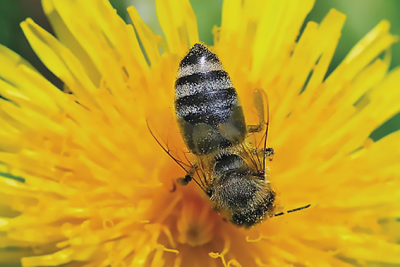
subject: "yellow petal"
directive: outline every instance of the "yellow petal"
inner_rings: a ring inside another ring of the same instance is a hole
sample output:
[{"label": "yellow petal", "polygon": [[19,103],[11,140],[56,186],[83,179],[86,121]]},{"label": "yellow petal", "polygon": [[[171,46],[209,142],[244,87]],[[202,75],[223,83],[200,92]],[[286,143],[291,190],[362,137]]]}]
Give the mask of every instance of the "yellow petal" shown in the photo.
[{"label": "yellow petal", "polygon": [[156,0],[156,6],[158,19],[167,41],[169,51],[182,55],[192,45],[198,42],[198,38],[197,21],[190,4],[188,0],[178,0],[166,1]]}]

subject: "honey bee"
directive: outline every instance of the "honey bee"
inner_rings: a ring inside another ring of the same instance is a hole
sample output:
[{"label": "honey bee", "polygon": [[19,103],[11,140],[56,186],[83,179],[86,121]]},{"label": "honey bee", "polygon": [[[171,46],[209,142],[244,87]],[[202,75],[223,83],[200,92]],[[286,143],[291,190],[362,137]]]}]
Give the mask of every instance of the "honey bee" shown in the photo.
[{"label": "honey bee", "polygon": [[[185,185],[192,181],[196,182],[213,202],[214,209],[221,213],[237,226],[251,227],[274,215],[278,216],[282,214],[274,214],[275,208],[275,193],[268,179],[268,173],[266,163],[272,159],[275,151],[267,146],[267,139],[269,119],[268,110],[268,100],[263,90],[254,90],[254,104],[259,120],[258,125],[246,125],[244,113],[236,91],[228,74],[223,68],[221,60],[204,45],[197,43],[190,50],[180,63],[175,84],[175,111],[179,127],[186,146],[196,159],[188,165],[171,155],[168,150],[164,149],[186,172],[185,177],[177,179],[179,184]],[[262,142],[255,143],[249,142],[249,136],[264,131]],[[265,122],[265,108],[267,112],[267,118]]]}]

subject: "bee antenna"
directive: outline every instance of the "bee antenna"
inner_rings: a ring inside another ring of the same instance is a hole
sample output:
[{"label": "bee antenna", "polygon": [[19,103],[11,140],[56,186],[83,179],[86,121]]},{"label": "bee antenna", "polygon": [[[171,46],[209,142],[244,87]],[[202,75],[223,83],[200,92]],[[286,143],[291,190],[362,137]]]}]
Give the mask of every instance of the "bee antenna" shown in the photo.
[{"label": "bee antenna", "polygon": [[[149,131],[150,133],[157,143],[164,151],[166,153],[188,174],[189,173],[187,169],[184,167],[184,163],[176,158],[172,155],[171,154],[168,149],[164,147],[161,143],[155,136],[151,128],[147,119],[146,118],[146,123]],[[189,176],[191,180],[192,178],[196,184],[208,195],[210,195],[210,193],[206,191],[202,185],[195,179],[191,176]],[[172,191],[173,193],[176,189],[176,185],[174,183]],[[187,160],[186,154],[185,157]]]},{"label": "bee antenna", "polygon": [[164,151],[165,152],[186,172],[188,172],[181,162],[173,156],[170,153],[167,148],[164,147],[161,143],[155,136],[151,129],[151,128],[147,119],[146,120],[147,126],[150,133],[155,140],[158,144]]},{"label": "bee antenna", "polygon": [[310,207],[311,205],[312,204],[308,204],[308,205],[297,208],[291,210],[285,211],[287,212],[282,212],[275,214],[274,213],[274,217],[280,216],[286,214],[286,213],[290,213],[302,210]]}]

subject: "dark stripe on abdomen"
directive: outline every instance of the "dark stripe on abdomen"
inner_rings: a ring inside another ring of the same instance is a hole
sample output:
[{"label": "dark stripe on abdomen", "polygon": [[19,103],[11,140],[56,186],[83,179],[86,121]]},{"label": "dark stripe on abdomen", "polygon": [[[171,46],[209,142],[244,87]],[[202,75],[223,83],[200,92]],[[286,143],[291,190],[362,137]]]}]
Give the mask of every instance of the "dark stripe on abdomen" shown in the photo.
[{"label": "dark stripe on abdomen", "polygon": [[218,80],[222,80],[229,79],[229,77],[227,73],[223,70],[219,70],[215,71],[211,71],[203,73],[197,73],[182,77],[176,80],[175,87],[181,86],[187,84],[192,84],[197,85],[201,83],[207,82],[208,83],[214,82],[218,82]]},{"label": "dark stripe on abdomen", "polygon": [[227,122],[231,115],[233,106],[237,104],[237,94],[235,89],[231,87],[223,89],[202,92],[192,95],[183,97],[176,100],[175,103],[177,116],[183,119],[187,122],[191,124],[204,123],[216,127],[220,124]]}]

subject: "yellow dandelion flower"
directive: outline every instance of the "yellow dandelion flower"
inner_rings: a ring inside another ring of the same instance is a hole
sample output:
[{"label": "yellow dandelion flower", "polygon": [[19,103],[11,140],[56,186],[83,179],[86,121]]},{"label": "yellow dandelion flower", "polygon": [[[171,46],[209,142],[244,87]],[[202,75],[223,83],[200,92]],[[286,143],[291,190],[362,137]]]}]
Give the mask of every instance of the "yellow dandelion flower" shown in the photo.
[{"label": "yellow dandelion flower", "polygon": [[156,1],[157,13],[165,38],[155,35],[143,22],[134,7],[128,9],[133,26],[124,23],[107,1],[69,1],[43,0],[43,7],[56,33],[57,39],[29,19],[21,24],[29,43],[48,69],[64,82],[63,92],[56,88],[39,74],[30,64],[5,47],[0,47],[0,93],[5,99],[0,99],[0,171],[19,178],[0,177],[0,262],[6,265],[20,261],[24,267],[41,266],[336,266],[394,266],[400,264],[400,225],[396,218],[400,217],[399,131],[376,141],[369,139],[370,133],[400,110],[400,68],[389,72],[390,47],[397,39],[389,33],[389,22],[383,21],[359,42],[331,75],[325,76],[339,39],[345,16],[336,10],[330,11],[321,23],[309,22],[297,41],[300,29],[314,2],[310,0],[256,1],[228,0],[224,2],[221,27],[214,30],[215,44],[211,49],[218,54],[237,89],[248,119],[254,119],[251,91],[255,88],[264,88],[269,96],[271,120],[269,143],[277,152],[271,166],[270,179],[276,191],[279,205],[286,209],[312,204],[307,210],[269,219],[249,230],[227,223],[213,210],[207,197],[194,183],[170,193],[172,181],[185,174],[160,148],[148,131],[146,120],[150,121],[157,133],[169,132],[167,141],[178,149],[185,149],[173,115],[174,83],[179,61],[193,44],[199,41],[195,17],[188,0]]}]

